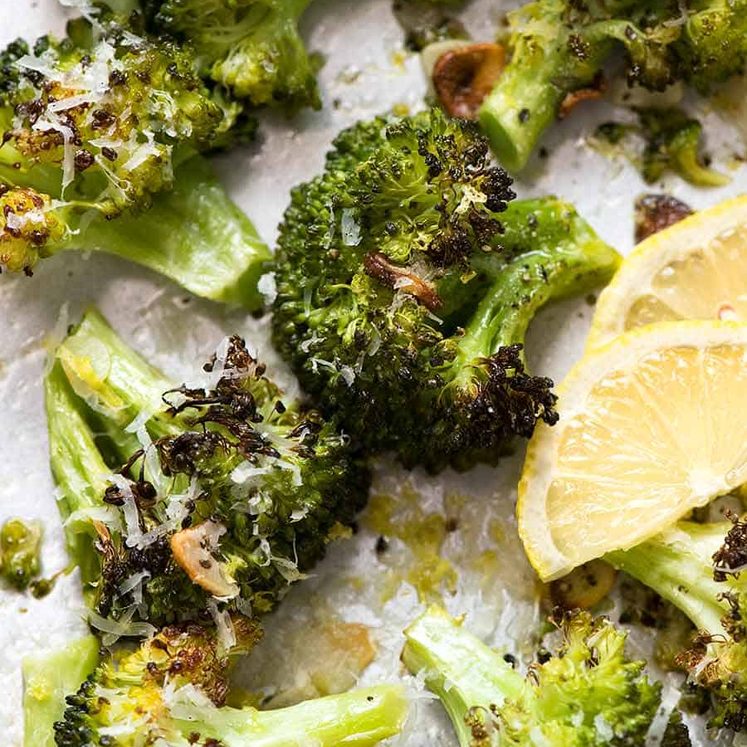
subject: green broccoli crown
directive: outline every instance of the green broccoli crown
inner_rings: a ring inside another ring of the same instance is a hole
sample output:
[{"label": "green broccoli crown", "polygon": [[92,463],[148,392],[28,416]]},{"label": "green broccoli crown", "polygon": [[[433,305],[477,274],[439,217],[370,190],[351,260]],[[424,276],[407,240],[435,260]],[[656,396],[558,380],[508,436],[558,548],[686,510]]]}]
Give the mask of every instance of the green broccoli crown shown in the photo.
[{"label": "green broccoli crown", "polygon": [[[169,732],[170,720],[164,713],[168,706],[165,700],[171,692],[182,687],[195,688],[216,707],[224,705],[228,690],[228,676],[232,658],[251,649],[261,637],[260,627],[244,618],[238,618],[231,624],[236,642],[228,652],[224,650],[215,629],[192,624],[168,626],[133,650],[129,648],[119,648],[102,660],[76,693],[66,698],[67,706],[63,719],[54,726],[56,742],[60,747],[76,747],[84,745],[110,745],[114,747],[129,747],[136,744],[150,745],[176,735],[179,745],[187,743],[178,731]],[[135,741],[138,733],[143,742]]]},{"label": "green broccoli crown", "polygon": [[495,459],[512,435],[529,436],[537,421],[556,422],[551,380],[526,374],[521,352],[525,327],[536,309],[550,298],[608,276],[617,264],[617,255],[595,236],[569,205],[550,199],[507,205],[514,196],[506,172],[489,162],[487,143],[473,124],[447,119],[436,109],[403,119],[380,118],[355,125],[336,139],[323,175],[295,189],[281,228],[275,270],[278,293],[274,309],[274,335],[277,346],[294,366],[306,390],[320,398],[327,410],[339,412],[345,428],[372,449],[395,449],[407,464],[422,462],[435,471],[450,463],[464,467],[479,459]]},{"label": "green broccoli crown", "polygon": [[261,712],[249,707],[233,708],[224,705],[228,689],[228,673],[233,658],[251,648],[257,642],[258,632],[245,618],[234,621],[235,643],[229,651],[223,650],[215,630],[193,624],[167,627],[136,649],[119,649],[103,660],[75,694],[68,697],[64,717],[54,725],[56,744],[60,747],[208,747],[243,747],[250,744],[260,744],[272,747],[305,744],[333,747],[344,743],[370,747],[400,731],[407,714],[408,702],[402,686],[388,685],[360,689],[278,710]]},{"label": "green broccoli crown", "polygon": [[292,108],[307,106],[319,108],[321,104],[316,81],[316,63],[309,55],[299,34],[298,21],[310,0],[241,0],[234,2],[219,0],[158,0],[145,4],[155,29],[185,40],[194,46],[202,74],[229,91],[231,96],[254,105],[281,105]]},{"label": "green broccoli crown", "polygon": [[79,28],[70,29],[76,41],[69,37],[61,41],[45,38],[36,43],[33,54],[18,41],[4,52],[3,69],[10,71],[0,92],[0,127],[3,131],[0,152],[0,179],[16,186],[30,186],[55,198],[64,199],[85,209],[93,207],[110,217],[130,207],[148,207],[152,195],[173,185],[173,168],[186,154],[209,147],[227,126],[225,110],[211,96],[196,73],[190,48],[136,34],[110,20],[82,34]]},{"label": "green broccoli crown", "polygon": [[615,565],[650,587],[685,613],[698,630],[691,647],[678,656],[677,661],[688,673],[690,681],[710,694],[712,709],[709,725],[743,731],[747,726],[747,681],[744,674],[747,670],[747,593],[741,573],[747,565],[747,523],[736,521],[732,524],[726,523],[700,524],[681,522],[672,529],[630,550],[614,552],[607,557]]},{"label": "green broccoli crown", "polygon": [[[134,617],[159,623],[205,616],[225,616],[226,609],[252,615],[265,612],[324,555],[327,543],[344,527],[349,526],[366,501],[368,469],[337,430],[315,412],[295,403],[284,404],[279,388],[264,376],[264,367],[252,357],[240,337],[227,338],[205,368],[206,384],[174,388],[121,341],[99,316],[90,312],[76,331],[61,345],[56,354],[67,380],[78,395],[76,407],[90,406],[91,429],[105,432],[110,462],[124,461],[98,496],[98,506],[106,508],[102,519],[81,490],[66,498],[65,514],[91,517],[89,523],[70,523],[70,533],[94,535],[102,579],[95,585],[95,606],[99,614],[129,623]],[[65,485],[102,484],[93,460],[77,483],[66,477],[70,455],[53,451],[73,419],[68,414],[63,423],[48,406],[54,469],[64,493]],[[48,395],[51,404],[61,401]]]},{"label": "green broccoli crown", "polygon": [[627,660],[624,650],[626,635],[604,618],[595,618],[583,611],[566,614],[558,624],[563,639],[555,654],[532,665],[524,678],[504,658],[484,644],[439,608],[430,608],[405,631],[406,641],[402,659],[413,674],[424,670],[427,685],[440,697],[454,725],[461,747],[550,744],[565,747],[585,747],[642,744],[660,702],[660,686],[647,680],[643,672],[645,662]]},{"label": "green broccoli crown", "polygon": [[747,523],[736,519],[726,534],[723,544],[712,556],[713,580],[724,588],[717,599],[725,605],[725,613],[721,619],[722,630],[701,629],[694,639],[692,648],[679,656],[678,661],[689,673],[691,681],[711,692],[713,707],[713,715],[708,725],[714,727],[723,727],[742,732],[747,728],[747,622],[747,589],[739,575],[747,566]]},{"label": "green broccoli crown", "polygon": [[189,45],[142,34],[140,15],[132,15],[133,24],[122,25],[107,11],[100,11],[95,22],[73,21],[68,26],[68,37],[59,42],[45,36],[36,43],[32,54],[24,41],[13,42],[0,55],[0,269],[31,273],[38,260],[66,249],[100,250],[123,256],[171,278],[198,295],[259,310],[263,303],[256,285],[270,253],[245,215],[233,204],[197,151],[220,148],[251,137],[255,127],[250,115],[218,89],[204,86]]}]

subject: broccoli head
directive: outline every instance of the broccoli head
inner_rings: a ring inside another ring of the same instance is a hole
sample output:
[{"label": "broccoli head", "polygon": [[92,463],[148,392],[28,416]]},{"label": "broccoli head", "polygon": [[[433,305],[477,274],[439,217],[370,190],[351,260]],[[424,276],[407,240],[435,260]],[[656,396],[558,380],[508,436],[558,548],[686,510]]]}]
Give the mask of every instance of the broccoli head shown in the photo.
[{"label": "broccoli head", "polygon": [[147,0],[143,3],[155,29],[160,33],[165,32],[190,43],[195,49],[200,70],[203,76],[229,91],[232,98],[254,105],[281,105],[292,108],[307,106],[319,108],[321,104],[316,82],[316,62],[308,53],[298,31],[299,19],[308,5],[309,0],[182,0]]},{"label": "broccoli head", "polygon": [[208,364],[198,385],[177,387],[125,345],[98,314],[91,311],[56,351],[56,361],[46,379],[52,469],[62,492],[61,502],[71,555],[80,566],[93,611],[92,619],[102,630],[125,631],[132,620],[141,620],[156,624],[211,616],[221,620],[228,610],[250,615],[268,612],[278,599],[322,557],[329,541],[346,530],[366,501],[369,472],[343,436],[317,413],[294,402],[287,402],[239,337],[226,338]]},{"label": "broccoli head", "polygon": [[526,678],[500,655],[471,634],[440,608],[431,607],[405,631],[406,642],[401,659],[412,673],[424,672],[427,686],[439,696],[451,719],[461,747],[522,746],[545,744],[555,747],[600,747],[642,744],[660,702],[660,687],[647,679],[643,672],[645,662],[627,660],[624,650],[626,636],[604,618],[593,619],[588,612],[578,611],[565,615],[559,623],[562,641],[555,655],[545,655],[542,662],[533,663]]},{"label": "broccoli head", "polygon": [[711,727],[725,727],[739,732],[747,728],[747,630],[747,593],[741,573],[747,565],[747,524],[737,521],[708,524],[681,522],[671,529],[627,551],[617,551],[606,556],[610,562],[648,586],[683,611],[697,628],[692,647],[679,655],[677,661],[688,673],[690,681],[710,694],[713,712],[709,723]]},{"label": "broccoli head", "polygon": [[488,146],[474,125],[431,110],[411,117],[362,122],[338,135],[322,175],[294,190],[281,227],[274,268],[277,291],[273,319],[275,344],[295,368],[305,388],[340,418],[344,428],[371,449],[395,449],[406,464],[422,463],[435,471],[450,463],[463,468],[478,460],[495,460],[512,435],[530,436],[537,421],[556,422],[551,380],[527,374],[522,353],[523,336],[534,312],[547,301],[607,280],[618,264],[618,255],[601,241],[568,203],[551,198],[509,203],[514,197],[507,174],[489,161]]},{"label": "broccoli head", "polygon": [[638,113],[646,145],[643,155],[642,175],[647,182],[651,183],[659,180],[667,170],[672,170],[691,183],[700,186],[722,186],[730,182],[729,177],[714,170],[703,163],[700,153],[702,126],[698,120],[689,117],[680,109],[653,109],[640,109]]},{"label": "broccoli head", "polygon": [[275,747],[312,743],[321,747],[331,747],[342,744],[366,747],[398,733],[406,715],[408,704],[402,686],[388,685],[368,688],[306,702],[284,709],[263,712],[251,707],[237,708],[226,706],[229,667],[234,658],[253,646],[256,640],[256,630],[245,618],[234,622],[236,641],[230,650],[224,651],[214,629],[191,624],[167,627],[136,649],[119,648],[102,660],[76,693],[68,696],[64,718],[53,725],[57,747],[156,747],[160,745],[175,747],[242,747],[253,744]]},{"label": "broccoli head", "polygon": [[38,260],[68,248],[97,249],[123,256],[167,275],[200,295],[259,309],[262,300],[255,286],[269,253],[249,221],[230,200],[197,153],[224,143],[237,116],[201,82],[189,47],[137,34],[112,20],[102,20],[100,25],[86,28],[75,22],[63,41],[42,37],[31,52],[25,42],[13,42],[0,57],[0,268],[30,274]]},{"label": "broccoli head", "polygon": [[0,178],[16,186],[30,186],[47,193],[57,200],[65,198],[113,217],[131,206],[145,207],[152,201],[152,195],[173,185],[173,167],[188,154],[209,147],[225,124],[225,113],[203,85],[195,70],[190,50],[172,43],[139,36],[112,22],[103,27],[106,32],[79,46],[69,36],[61,41],[46,37],[37,41],[32,52],[18,41],[5,52],[3,64],[16,71],[13,82],[7,81],[0,94],[0,121],[4,135],[0,156]]},{"label": "broccoli head", "polygon": [[659,0],[653,3],[639,0],[614,0],[592,3],[579,3],[566,0],[533,0],[509,14],[508,46],[510,62],[483,103],[479,117],[497,155],[508,168],[519,170],[525,165],[541,134],[558,116],[567,97],[588,88],[599,88],[603,66],[615,49],[620,47],[625,53],[628,82],[656,91],[662,90],[671,83],[682,80],[704,90],[744,70],[747,54],[745,10],[742,4],[710,0],[683,6],[674,0]]}]

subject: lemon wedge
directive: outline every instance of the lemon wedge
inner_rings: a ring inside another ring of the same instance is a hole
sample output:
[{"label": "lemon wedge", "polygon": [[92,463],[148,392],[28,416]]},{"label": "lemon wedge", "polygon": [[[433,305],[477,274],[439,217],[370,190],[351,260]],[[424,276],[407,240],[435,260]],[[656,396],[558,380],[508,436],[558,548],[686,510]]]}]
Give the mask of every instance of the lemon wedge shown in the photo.
[{"label": "lemon wedge", "polygon": [[555,427],[539,426],[530,442],[518,492],[518,529],[531,563],[544,581],[561,577],[583,563],[614,550],[628,548],[661,531],[691,510],[747,482],[747,324],[706,321],[656,323],[630,332],[586,356],[574,367],[557,391],[560,420]]},{"label": "lemon wedge", "polygon": [[747,322],[747,196],[741,196],[699,212],[650,237],[639,244],[625,260],[609,286],[600,294],[586,348],[593,349],[632,329],[656,322],[690,319],[716,319]]}]

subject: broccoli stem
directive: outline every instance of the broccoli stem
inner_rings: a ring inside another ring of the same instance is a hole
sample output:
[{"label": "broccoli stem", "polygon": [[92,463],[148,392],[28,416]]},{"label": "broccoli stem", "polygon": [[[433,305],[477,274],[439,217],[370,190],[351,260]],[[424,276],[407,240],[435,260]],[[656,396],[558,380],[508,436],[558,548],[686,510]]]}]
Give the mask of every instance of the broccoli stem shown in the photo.
[{"label": "broccoli stem", "polygon": [[24,747],[55,747],[54,724],[62,718],[65,710],[65,697],[76,690],[79,686],[94,670],[98,663],[100,643],[94,636],[86,636],[53,653],[29,656],[23,659],[22,666],[24,685]]},{"label": "broccoli stem", "polygon": [[524,678],[497,653],[467,631],[438,606],[430,606],[423,615],[405,630],[406,643],[401,659],[412,675],[424,671],[428,688],[438,695],[449,715],[461,745],[472,745],[473,731],[466,721],[472,708],[484,708],[487,704],[501,706],[502,700],[496,703],[496,696],[504,700],[518,698],[524,686]]},{"label": "broccoli stem", "polygon": [[148,429],[153,439],[175,434],[178,430],[174,423],[160,413],[164,406],[162,395],[173,387],[173,382],[147,363],[120,338],[96,310],[90,308],[72,334],[59,346],[56,355],[77,393],[97,412],[117,428],[124,429],[137,417],[144,413],[148,418]]},{"label": "broccoli stem", "polygon": [[100,564],[94,545],[93,525],[89,518],[83,518],[79,521],[69,519],[76,511],[104,506],[102,499],[107,483],[106,478],[109,470],[96,445],[93,433],[84,415],[79,398],[74,393],[60,364],[56,362],[45,376],[45,402],[48,425],[51,470],[60,492],[58,507],[63,520],[67,549],[71,558],[80,569],[84,585],[94,582],[99,578]]},{"label": "broccoli stem", "polygon": [[611,552],[604,558],[618,569],[624,571],[655,591],[682,611],[698,629],[716,635],[724,633],[721,621],[728,610],[728,604],[723,599],[723,585],[713,580],[713,564],[711,558],[723,543],[729,528],[727,523],[703,524],[680,522],[672,529],[628,550]]},{"label": "broccoli stem", "polygon": [[[555,198],[540,198],[513,202],[501,216],[505,231],[500,240],[505,252],[518,255],[506,265],[499,263],[489,253],[475,258],[475,268],[494,279],[470,320],[459,343],[459,353],[454,363],[461,379],[467,379],[471,374],[470,364],[478,358],[490,356],[506,345],[523,343],[528,325],[538,310],[547,302],[585,291],[607,281],[614,273],[622,260],[616,251],[602,241],[571,205]],[[532,251],[521,254],[528,246]]]},{"label": "broccoli stem", "polygon": [[293,706],[272,711],[226,708],[214,709],[206,715],[202,709],[194,715],[197,719],[179,722],[185,734],[197,732],[202,736],[218,739],[228,747],[243,747],[248,744],[266,747],[286,747],[297,744],[313,744],[319,747],[369,747],[400,732],[406,717],[409,703],[403,688],[398,685],[380,685],[307,701]]},{"label": "broccoli stem", "polygon": [[[169,278],[196,295],[220,302],[242,306],[251,311],[262,309],[263,299],[256,285],[271,256],[269,250],[246,215],[233,203],[215,176],[208,161],[200,156],[193,155],[176,166],[173,189],[155,194],[150,208],[107,217],[89,202],[67,195],[51,212],[66,229],[59,240],[50,239],[35,251],[44,257],[72,249],[100,251],[118,256],[144,266]],[[59,176],[42,165],[27,173],[22,169],[7,176],[9,183],[59,199]],[[3,179],[3,168],[0,164],[0,184]]]},{"label": "broccoli stem", "polygon": [[525,166],[541,135],[554,120],[565,97],[571,91],[590,85],[611,48],[611,43],[585,44],[584,49],[587,56],[581,61],[575,54],[568,40],[548,39],[545,47],[533,41],[518,45],[511,61],[501,74],[495,87],[483,102],[479,111],[479,120],[502,166],[510,171],[519,171]]},{"label": "broccoli stem", "polygon": [[240,305],[251,311],[260,310],[264,301],[256,285],[271,256],[269,250],[246,215],[231,201],[204,158],[195,156],[176,169],[174,190],[155,195],[151,208],[142,213],[121,215],[114,223],[97,216],[85,228],[81,236],[71,241],[77,248],[102,250],[145,266],[173,280],[196,295],[221,302]]}]

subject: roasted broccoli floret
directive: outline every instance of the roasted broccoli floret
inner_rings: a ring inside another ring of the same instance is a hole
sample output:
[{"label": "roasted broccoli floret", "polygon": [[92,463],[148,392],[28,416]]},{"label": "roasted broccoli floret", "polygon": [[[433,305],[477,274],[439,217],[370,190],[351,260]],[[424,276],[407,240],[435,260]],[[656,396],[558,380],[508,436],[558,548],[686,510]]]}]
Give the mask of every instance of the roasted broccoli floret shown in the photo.
[{"label": "roasted broccoli floret", "polygon": [[551,198],[508,203],[514,196],[507,173],[490,163],[487,144],[473,124],[447,119],[436,109],[406,119],[380,118],[353,126],[337,137],[322,175],[296,188],[282,224],[274,268],[277,291],[273,320],[275,345],[293,365],[304,387],[340,418],[344,428],[373,450],[394,449],[406,464],[422,463],[434,471],[450,464],[465,468],[477,460],[495,460],[512,435],[530,436],[537,421],[556,422],[551,380],[526,374],[522,351],[525,330],[536,310],[546,302],[608,280],[620,260],[567,203]]},{"label": "roasted broccoli floret", "polygon": [[31,584],[40,571],[40,554],[42,538],[42,526],[37,522],[29,523],[17,518],[6,520],[0,529],[0,574],[11,586],[20,591],[27,589]]},{"label": "roasted broccoli floret", "polygon": [[628,82],[654,90],[661,90],[675,81],[684,80],[703,90],[743,71],[747,57],[747,23],[744,2],[729,3],[713,0],[683,5],[673,0],[661,0],[654,3],[637,0],[616,0],[592,3],[577,3],[566,0],[533,0],[510,14],[508,46],[511,59],[492,92],[483,103],[479,117],[496,153],[507,168],[517,171],[525,165],[542,132],[553,122],[567,96],[598,85],[603,66],[616,47],[624,48],[627,60]]},{"label": "roasted broccoli floret", "polygon": [[201,75],[226,89],[234,99],[244,100],[252,105],[279,105],[292,108],[308,106],[318,109],[321,105],[316,82],[317,62],[307,51],[298,29],[299,19],[311,0],[144,0],[143,4],[155,29],[161,33],[165,32],[190,43],[195,49]]},{"label": "roasted broccoli floret", "polygon": [[679,108],[637,108],[638,123],[606,122],[598,126],[589,142],[604,154],[614,156],[623,155],[639,170],[646,183],[658,182],[667,172],[675,173],[685,180],[698,186],[714,187],[726,185],[730,180],[728,176],[717,171],[707,164],[707,158],[701,153],[702,139],[702,124]]},{"label": "roasted broccoli floret", "polygon": [[617,551],[606,556],[608,561],[648,586],[685,613],[698,631],[690,649],[681,653],[677,661],[688,672],[690,681],[710,693],[713,711],[709,724],[713,727],[724,727],[739,731],[747,729],[747,598],[744,578],[740,575],[747,565],[747,524],[742,522],[702,524],[681,521],[675,527],[627,551]]},{"label": "roasted broccoli floret", "polygon": [[234,205],[196,154],[224,142],[235,118],[204,85],[194,69],[190,48],[137,35],[111,21],[82,33],[76,25],[74,36],[58,41],[45,37],[37,42],[32,54],[23,42],[14,42],[0,56],[0,267],[30,274],[39,259],[68,248],[99,249],[120,255],[165,274],[196,293],[221,301],[239,302],[256,310],[262,303],[255,286],[269,253],[246,217]]},{"label": "roasted broccoli floret", "polygon": [[61,491],[61,503],[71,556],[81,567],[95,625],[106,631],[99,617],[113,618],[123,632],[134,619],[157,623],[224,616],[227,610],[253,615],[269,611],[278,599],[323,556],[329,540],[346,532],[367,498],[368,470],[342,435],[316,412],[286,400],[237,336],[224,340],[196,385],[177,387],[130,349],[96,312],[90,312],[59,347],[45,383],[52,469]]},{"label": "roasted broccoli floret", "polygon": [[245,747],[250,744],[274,747],[307,744],[329,747],[345,744],[357,747],[366,747],[398,733],[406,717],[408,702],[402,685],[385,685],[360,689],[303,703],[276,711],[260,711],[251,707],[236,708],[226,706],[228,659],[254,643],[254,631],[240,629],[245,622],[236,622],[237,644],[227,653],[222,651],[214,631],[193,624],[167,627],[133,651],[119,650],[103,660],[76,693],[68,697],[64,718],[54,725],[57,747],[155,747],[159,745],[174,747]]},{"label": "roasted broccoli floret", "polygon": [[638,113],[646,145],[643,155],[643,164],[642,173],[645,180],[650,183],[657,181],[669,170],[673,171],[689,182],[699,186],[723,186],[730,181],[728,176],[718,172],[704,164],[700,152],[702,125],[695,119],[688,117],[686,113],[678,109],[654,109],[640,110]]},{"label": "roasted broccoli floret", "polygon": [[588,612],[578,611],[566,615],[559,624],[563,639],[555,656],[548,655],[531,666],[526,677],[439,607],[431,607],[405,631],[406,642],[401,659],[413,674],[424,673],[427,686],[439,696],[451,719],[461,747],[470,747],[551,745],[555,747],[603,747],[642,744],[660,702],[660,686],[647,680],[643,672],[645,662],[626,660],[624,649],[626,636],[604,618],[593,619]]}]

